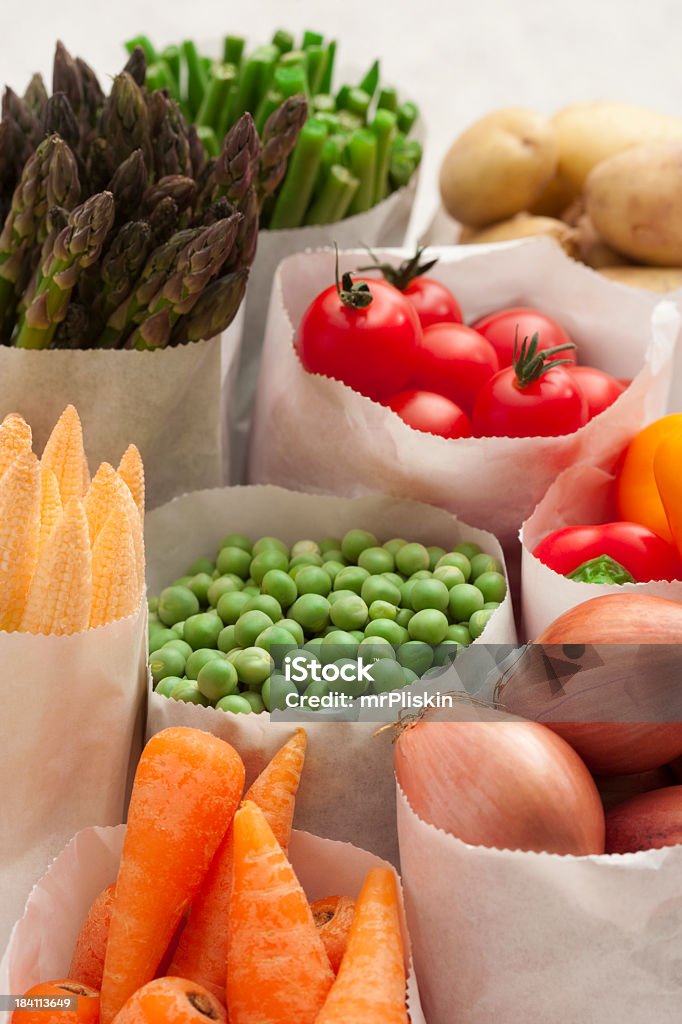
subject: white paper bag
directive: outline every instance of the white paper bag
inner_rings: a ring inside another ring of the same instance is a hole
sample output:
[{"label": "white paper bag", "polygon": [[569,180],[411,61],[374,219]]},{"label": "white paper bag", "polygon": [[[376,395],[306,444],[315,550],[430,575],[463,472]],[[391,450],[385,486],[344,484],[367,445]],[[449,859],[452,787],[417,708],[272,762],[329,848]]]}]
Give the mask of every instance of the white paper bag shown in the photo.
[{"label": "white paper bag", "polygon": [[227,414],[235,380],[241,337],[241,312],[225,333],[213,339],[155,351],[109,350],[28,350],[0,347],[0,419],[10,412],[19,412],[31,424],[37,449],[41,449],[57,419],[69,402],[77,408],[83,425],[88,456],[92,470],[116,453],[120,456],[130,443],[136,443],[144,459],[148,507],[153,507],[190,488],[220,486],[228,477],[230,460]]},{"label": "white paper bag", "polygon": [[[97,895],[116,879],[125,831],[125,826],[114,829],[89,828],[76,835],[55,861],[30,895],[22,920],[17,923],[0,966],[0,987],[3,993],[18,995],[40,981],[58,979],[66,976],[77,936],[86,913]],[[346,844],[332,842],[304,832],[294,831],[289,848],[290,859],[309,901],[340,894],[357,897],[369,870],[387,865],[374,855]],[[411,961],[409,938],[403,920],[403,938],[408,969],[408,1006],[411,1024],[425,1024]]]},{"label": "white paper bag", "polygon": [[[634,378],[630,387],[608,410],[571,435],[554,438],[473,438],[450,440],[415,431],[390,410],[357,393],[339,381],[305,372],[292,345],[296,328],[307,305],[332,280],[334,253],[298,254],[281,263],[275,279],[258,390],[251,449],[249,478],[252,483],[277,483],[309,491],[355,495],[371,491],[416,498],[447,509],[499,537],[508,556],[518,550],[517,531],[557,475],[566,467],[583,461],[608,468],[626,443],[643,425],[664,413],[681,315],[675,306],[647,293],[624,292],[568,258],[553,243],[542,239],[529,243],[441,250],[440,261],[431,273],[454,291],[469,322],[495,309],[522,304],[536,306],[561,322],[578,345],[579,359],[621,378]],[[341,271],[353,270],[362,261],[362,252],[341,254]],[[386,252],[382,257],[397,263],[400,255]]]},{"label": "white paper bag", "polygon": [[682,1001],[682,972],[679,965],[682,946],[682,846],[624,855],[578,857],[472,847],[420,820],[399,790],[398,815],[401,866],[407,913],[423,1007],[429,1024],[451,1024],[460,1020],[470,1024],[525,1024],[529,1021],[555,1024],[679,1024]]},{"label": "white paper bag", "polygon": [[336,243],[340,249],[353,249],[365,245],[373,248],[403,245],[407,235],[418,185],[418,172],[409,185],[396,191],[370,210],[332,224],[280,230],[264,230],[259,233],[258,246],[245,299],[245,323],[236,394],[231,413],[234,457],[231,479],[233,483],[243,482],[247,452],[249,426],[253,409],[271,291],[276,269],[281,261],[292,254],[328,247]]},{"label": "white paper bag", "polygon": [[0,807],[0,947],[4,946],[13,923],[20,914],[32,886],[74,832],[89,825],[115,825],[123,820],[129,769],[136,764],[141,747],[147,674],[145,663],[146,608],[144,603],[134,616],[77,634],[60,637],[0,632],[2,742],[0,746],[0,771],[5,781]]},{"label": "white paper bag", "polygon": [[[502,551],[494,537],[458,522],[447,512],[417,503],[376,496],[352,499],[302,494],[271,487],[241,487],[187,494],[148,515],[145,521],[148,591],[155,595],[186,571],[187,566],[197,557],[212,557],[226,533],[240,531],[254,538],[272,534],[289,543],[308,537],[340,536],[352,527],[364,527],[385,540],[395,536],[450,547],[464,539],[478,542],[484,550],[503,561]],[[378,732],[378,721],[315,721],[315,714],[302,712],[297,718],[308,732],[307,765],[297,803],[297,821],[302,827],[319,835],[351,842],[397,863],[394,790],[391,773],[393,731]],[[271,722],[269,714],[239,715],[177,701],[150,692],[146,735],[150,736],[173,724],[200,728],[226,739],[238,750],[245,763],[250,783],[291,733],[291,722]],[[480,641],[458,658],[458,676],[467,677],[467,656],[476,649],[476,661],[469,675],[485,677],[495,662],[487,645],[512,645],[517,640],[509,594],[489,623]],[[437,678],[441,689],[464,688],[466,681],[447,685]]]}]

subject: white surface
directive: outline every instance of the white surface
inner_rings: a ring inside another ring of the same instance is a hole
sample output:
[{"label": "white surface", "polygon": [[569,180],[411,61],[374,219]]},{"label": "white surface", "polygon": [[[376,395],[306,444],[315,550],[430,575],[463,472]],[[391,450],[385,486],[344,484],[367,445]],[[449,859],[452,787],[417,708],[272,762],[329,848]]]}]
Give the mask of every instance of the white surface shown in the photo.
[{"label": "white surface", "polygon": [[682,64],[678,58],[682,8],[675,0],[649,0],[645,7],[633,0],[556,0],[545,5],[532,1],[484,0],[458,5],[449,0],[388,0],[331,2],[256,0],[245,8],[218,0],[194,0],[190,6],[178,1],[160,4],[154,0],[118,0],[114,3],[94,3],[90,0],[33,0],[29,9],[3,3],[3,29],[0,39],[2,80],[22,90],[32,70],[48,70],[56,36],[104,75],[116,72],[122,64],[121,40],[144,31],[160,45],[190,36],[203,39],[239,32],[263,43],[279,25],[293,30],[316,29],[342,40],[341,61],[367,67],[376,55],[382,57],[384,79],[396,83],[422,106],[429,124],[428,149],[417,218],[425,226],[436,203],[435,181],[440,158],[457,131],[493,106],[520,103],[548,112],[575,99],[615,98],[652,105],[671,113],[679,113],[682,90]]}]

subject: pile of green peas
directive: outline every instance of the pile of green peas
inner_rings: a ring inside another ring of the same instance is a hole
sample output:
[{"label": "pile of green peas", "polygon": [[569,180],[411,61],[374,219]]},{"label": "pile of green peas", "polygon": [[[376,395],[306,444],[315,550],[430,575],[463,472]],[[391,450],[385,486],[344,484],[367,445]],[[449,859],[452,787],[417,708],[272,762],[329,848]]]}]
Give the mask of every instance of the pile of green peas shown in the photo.
[{"label": "pile of green peas", "polygon": [[198,559],[185,574],[149,601],[149,636],[150,668],[156,692],[166,697],[235,713],[257,713],[284,707],[287,693],[321,696],[344,689],[342,684],[319,681],[293,683],[281,669],[285,656],[302,655],[312,667],[366,655],[371,662],[372,683],[347,683],[345,692],[354,698],[365,692],[388,692],[436,671],[483,633],[491,616],[505,598],[507,586],[500,563],[474,543],[460,543],[451,550],[395,538],[382,544],[369,530],[351,529],[341,538],[297,541],[290,547],[275,537],[262,537],[254,542],[240,532],[225,536],[214,559]]}]

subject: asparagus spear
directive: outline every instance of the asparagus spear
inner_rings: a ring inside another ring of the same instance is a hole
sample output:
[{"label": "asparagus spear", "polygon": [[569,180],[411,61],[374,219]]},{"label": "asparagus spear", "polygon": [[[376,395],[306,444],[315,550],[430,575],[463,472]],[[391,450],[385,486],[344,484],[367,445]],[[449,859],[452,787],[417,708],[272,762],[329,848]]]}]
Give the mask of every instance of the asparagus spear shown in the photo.
[{"label": "asparagus spear", "polygon": [[100,136],[95,136],[89,144],[86,159],[86,174],[87,190],[92,194],[98,191],[102,191],[110,180],[114,163],[107,140]]},{"label": "asparagus spear", "polygon": [[249,113],[244,113],[225,136],[222,150],[214,165],[205,190],[205,201],[214,201],[224,195],[235,207],[246,194],[256,176],[260,150],[259,140],[253,119]]},{"label": "asparagus spear", "polygon": [[84,102],[84,92],[82,74],[76,62],[60,40],[56,45],[53,67],[52,91],[65,93],[77,118],[79,119]]},{"label": "asparagus spear", "polygon": [[215,223],[220,220],[230,216],[235,212],[235,209],[226,197],[222,197],[211,203],[203,212],[202,210],[198,217],[200,225],[207,226]]},{"label": "asparagus spear", "polygon": [[192,175],[192,154],[186,125],[177,104],[161,92],[154,92],[149,97],[149,124],[153,153],[153,161],[150,165],[153,169],[157,178],[172,174]]},{"label": "asparagus spear", "polygon": [[131,76],[138,86],[143,87],[146,83],[147,69],[148,63],[145,51],[142,46],[136,45],[132,50],[123,70]]},{"label": "asparagus spear", "polygon": [[143,154],[141,148],[133,151],[123,163],[117,169],[107,187],[108,191],[113,194],[115,205],[115,220],[117,225],[121,225],[132,219],[140,206],[147,187],[148,173]]},{"label": "asparagus spear", "polygon": [[44,130],[47,135],[58,133],[74,152],[79,152],[81,135],[81,128],[66,93],[56,92],[47,101],[44,116]]},{"label": "asparagus spear", "polygon": [[154,63],[158,58],[156,50],[148,37],[141,34],[129,40],[125,43],[125,48],[131,55],[136,48],[142,48],[148,63]]},{"label": "asparagus spear", "polygon": [[94,126],[103,106],[105,98],[98,79],[92,68],[82,58],[76,57],[76,64],[80,73],[83,90],[83,106],[85,119],[90,127]]},{"label": "asparagus spear", "polygon": [[180,175],[170,175],[162,178],[148,188],[144,194],[143,205],[147,211],[153,210],[160,201],[169,196],[174,200],[178,210],[181,212],[193,206],[197,189],[194,179]]},{"label": "asparagus spear", "polygon": [[150,135],[150,119],[144,93],[131,76],[125,71],[114,78],[110,94],[103,107],[100,123],[102,134],[107,140],[113,164],[112,170],[136,149],[142,150],[147,166],[152,167],[152,151]]},{"label": "asparagus spear", "polygon": [[42,126],[26,102],[15,93],[11,88],[7,87],[3,95],[2,106],[2,119],[10,122],[13,129],[13,145],[17,179],[25,163],[43,137]]},{"label": "asparagus spear", "polygon": [[32,77],[22,99],[39,121],[44,117],[44,113],[48,98],[47,91],[42,77],[39,73],[35,73]]},{"label": "asparagus spear", "polygon": [[73,289],[77,283],[80,272],[98,259],[114,218],[114,201],[111,193],[103,192],[91,197],[84,203],[71,212],[67,226],[56,238],[51,256],[43,264],[34,299],[28,308],[19,326],[16,343],[19,348],[48,348],[57,326],[64,318]]},{"label": "asparagus spear", "polygon": [[200,176],[207,160],[204,148],[199,138],[196,126],[192,124],[187,126],[186,135],[189,151],[191,170],[192,176],[196,179]]},{"label": "asparagus spear", "polygon": [[214,337],[224,331],[234,319],[245,293],[249,273],[248,268],[243,268],[220,277],[205,288],[190,313],[180,317],[173,328],[171,336],[171,345],[208,339]]},{"label": "asparagus spear", "polygon": [[50,348],[69,349],[85,349],[91,347],[89,341],[91,337],[91,318],[88,308],[79,302],[70,302],[67,309],[63,320],[58,324],[53,338],[50,344]]},{"label": "asparagus spear", "polygon": [[130,295],[146,262],[152,243],[152,229],[147,221],[131,221],[123,226],[110,246],[102,261],[100,273],[101,288],[92,308],[93,333],[98,336],[109,317]]},{"label": "asparagus spear", "polygon": [[69,211],[63,207],[55,206],[48,209],[46,217],[46,236],[40,251],[40,257],[35,267],[29,283],[21,296],[17,309],[17,319],[21,318],[34,299],[40,275],[40,268],[52,252],[55,240],[60,233],[68,225]]},{"label": "asparagus spear", "polygon": [[254,258],[257,246],[260,210],[256,185],[252,184],[238,205],[237,210],[241,217],[232,251],[225,265],[225,272],[250,268]]},{"label": "asparagus spear", "polygon": [[307,100],[302,96],[295,96],[290,98],[276,111],[270,116],[263,130],[261,149],[260,166],[258,176],[258,195],[261,208],[267,196],[273,194],[286,174],[289,156],[295,147],[308,113]]},{"label": "asparagus spear", "polygon": [[179,228],[179,213],[176,203],[169,195],[159,201],[148,216],[148,221],[152,235],[152,247],[156,247],[165,243]]}]

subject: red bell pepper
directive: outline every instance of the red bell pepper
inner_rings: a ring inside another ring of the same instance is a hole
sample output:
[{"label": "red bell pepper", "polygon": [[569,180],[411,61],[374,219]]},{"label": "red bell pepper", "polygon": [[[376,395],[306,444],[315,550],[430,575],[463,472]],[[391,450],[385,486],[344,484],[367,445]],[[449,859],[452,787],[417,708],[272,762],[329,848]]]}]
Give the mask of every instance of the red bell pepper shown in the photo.
[{"label": "red bell pepper", "polygon": [[533,553],[535,557],[559,574],[566,575],[584,563],[602,555],[608,555],[627,570],[638,583],[656,580],[674,580],[682,578],[682,566],[678,553],[674,547],[640,524],[628,522],[613,522],[604,524],[571,526],[550,533],[538,544]]}]

